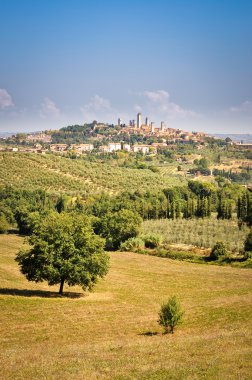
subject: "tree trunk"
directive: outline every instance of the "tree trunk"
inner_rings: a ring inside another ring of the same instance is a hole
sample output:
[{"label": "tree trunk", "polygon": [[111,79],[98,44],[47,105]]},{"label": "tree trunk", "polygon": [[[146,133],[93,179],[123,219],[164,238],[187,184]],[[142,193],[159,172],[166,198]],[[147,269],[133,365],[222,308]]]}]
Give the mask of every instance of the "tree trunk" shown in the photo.
[{"label": "tree trunk", "polygon": [[59,294],[63,295],[61,294],[63,294],[64,280],[65,281],[62,277],[60,284]]}]

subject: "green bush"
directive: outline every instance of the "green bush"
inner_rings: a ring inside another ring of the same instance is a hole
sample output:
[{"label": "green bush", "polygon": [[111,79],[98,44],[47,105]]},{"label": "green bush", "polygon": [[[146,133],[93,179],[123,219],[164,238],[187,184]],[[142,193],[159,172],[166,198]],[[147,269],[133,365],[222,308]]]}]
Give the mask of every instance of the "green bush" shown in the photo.
[{"label": "green bush", "polygon": [[147,248],[152,248],[150,249],[156,248],[162,244],[162,236],[158,234],[146,234],[148,235],[144,235],[142,238],[144,241],[146,249]]},{"label": "green bush", "polygon": [[174,328],[179,324],[182,322],[182,318],[184,313],[181,308],[180,304],[177,299],[176,296],[171,296],[168,301],[161,306],[161,311],[160,309],[158,322],[162,327],[163,325],[166,334],[170,331],[173,335],[174,331]]},{"label": "green bush", "polygon": [[0,234],[6,233],[9,230],[10,226],[4,215],[0,215]]},{"label": "green bush", "polygon": [[221,241],[216,242],[216,243],[211,251],[210,256],[213,260],[217,260],[218,258],[222,256],[223,257],[227,255],[227,250],[225,244]]},{"label": "green bush", "polygon": [[244,251],[247,252],[251,252],[252,250],[252,232],[250,232],[247,236],[245,241],[244,244]]},{"label": "green bush", "polygon": [[252,259],[252,251],[246,251],[245,250],[244,257],[246,260],[251,259]]},{"label": "green bush", "polygon": [[145,243],[144,242],[141,238],[135,237],[131,238],[130,238],[126,241],[122,243],[121,242],[120,250],[123,251],[130,251],[134,252],[145,247]]}]

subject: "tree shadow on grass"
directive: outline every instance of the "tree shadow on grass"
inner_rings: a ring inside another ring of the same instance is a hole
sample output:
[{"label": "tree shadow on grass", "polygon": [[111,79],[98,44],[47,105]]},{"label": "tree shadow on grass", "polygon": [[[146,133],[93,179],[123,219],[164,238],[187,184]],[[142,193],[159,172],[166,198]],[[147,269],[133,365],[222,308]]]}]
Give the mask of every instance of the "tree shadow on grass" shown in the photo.
[{"label": "tree shadow on grass", "polygon": [[208,256],[202,258],[204,262],[208,263],[210,262],[220,264],[227,264],[238,263],[242,263],[247,260],[243,257],[229,257],[231,256],[224,257],[220,257],[219,261]]},{"label": "tree shadow on grass", "polygon": [[84,294],[82,293],[70,292],[66,292],[61,295],[57,292],[50,291],[36,290],[21,289],[11,288],[0,288],[0,295],[10,295],[14,296],[31,297],[52,298],[68,298],[75,299],[79,298],[84,297]]},{"label": "tree shadow on grass", "polygon": [[158,332],[151,331],[148,331],[140,333],[137,335],[146,336],[154,336],[158,335]]}]

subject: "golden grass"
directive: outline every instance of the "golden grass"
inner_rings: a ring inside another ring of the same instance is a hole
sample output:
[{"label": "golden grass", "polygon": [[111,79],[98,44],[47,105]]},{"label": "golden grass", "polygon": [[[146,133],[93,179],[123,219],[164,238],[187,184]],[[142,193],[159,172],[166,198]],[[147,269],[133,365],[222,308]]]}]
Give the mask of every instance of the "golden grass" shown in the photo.
[{"label": "golden grass", "polygon": [[[22,238],[12,235],[0,236],[0,262],[1,284],[0,294],[1,310],[1,330],[0,375],[1,379],[201,379],[251,379],[252,369],[252,270],[193,264],[154,257],[127,253],[111,253],[111,269],[107,277],[98,283],[93,293],[83,294],[80,287],[68,289],[75,297],[56,297],[57,287],[48,287],[45,283],[39,284],[29,283],[19,272],[17,265],[14,261],[15,254],[22,243]],[[173,335],[163,335],[156,321],[160,305],[172,294],[177,294],[185,311],[184,322]],[[149,332],[157,334],[149,336]]]}]

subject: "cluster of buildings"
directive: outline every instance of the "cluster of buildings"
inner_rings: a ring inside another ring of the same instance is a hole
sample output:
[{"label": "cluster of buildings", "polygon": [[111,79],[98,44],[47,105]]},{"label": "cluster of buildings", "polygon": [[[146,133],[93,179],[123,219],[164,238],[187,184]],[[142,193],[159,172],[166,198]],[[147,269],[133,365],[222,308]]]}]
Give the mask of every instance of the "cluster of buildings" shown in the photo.
[{"label": "cluster of buildings", "polygon": [[92,151],[94,149],[94,145],[92,144],[70,144],[72,145],[64,144],[50,144],[50,150],[54,152],[62,152],[68,150],[73,150],[79,153],[83,153]]},{"label": "cluster of buildings", "polygon": [[140,152],[144,154],[150,153],[151,150],[155,154],[156,152],[156,148],[154,152],[151,145],[137,144],[136,144],[132,146],[130,144],[121,142],[123,143],[108,143],[108,145],[103,145],[98,148],[99,150],[100,151],[104,153],[110,153],[122,150],[124,151],[138,153],[136,152]]},{"label": "cluster of buildings", "polygon": [[173,142],[180,141],[184,142],[188,141],[197,142],[203,142],[204,138],[208,136],[205,132],[188,132],[178,129],[170,128],[165,125],[164,121],[161,121],[160,127],[156,127],[154,122],[149,122],[149,118],[146,116],[144,124],[142,121],[142,114],[138,112],[137,117],[137,121],[133,120],[129,120],[129,125],[122,124],[122,121],[119,117],[117,126],[120,127],[119,134],[122,133],[130,135],[133,134],[139,134],[148,137],[154,136],[158,137],[162,136],[169,140]]},{"label": "cluster of buildings", "polygon": [[[117,126],[113,126],[106,124],[94,124],[92,130],[88,139],[100,146],[96,148],[99,152],[106,153],[110,153],[122,150],[122,151],[133,152],[135,153],[140,152],[144,154],[152,153],[156,153],[158,148],[162,149],[169,148],[173,148],[172,144],[177,142],[186,143],[192,142],[203,143],[205,138],[207,135],[202,132],[187,132],[177,129],[167,127],[163,121],[161,123],[159,127],[156,127],[154,122],[150,122],[147,116],[143,122],[141,113],[138,113],[136,120],[130,120],[128,125],[123,124],[121,119],[119,117]],[[44,132],[35,132],[22,137],[22,141],[35,144],[33,148],[29,147],[18,148],[18,151],[44,153],[49,150],[53,152],[59,152],[74,151],[78,154],[88,153],[95,149],[93,143],[68,144],[64,143],[53,143],[52,135],[52,131],[46,131]],[[134,135],[150,138],[157,138],[152,140],[162,142],[155,142],[150,145],[142,144],[135,144],[131,146],[130,144],[123,142],[130,139],[124,136],[129,136]],[[105,145],[99,145],[104,144],[104,140],[110,141]],[[112,142],[115,140],[122,142]]]},{"label": "cluster of buildings", "polygon": [[[157,144],[149,145],[140,144],[136,144],[132,146],[130,144],[122,142],[110,142],[106,145],[102,145],[97,148],[98,151],[102,153],[112,153],[118,151],[124,151],[137,153],[138,152],[145,154],[152,152],[155,153],[157,152]],[[64,144],[51,144],[49,149],[53,152],[57,152],[74,151],[80,154],[90,152],[94,149],[94,144],[70,144],[72,145]]]}]

